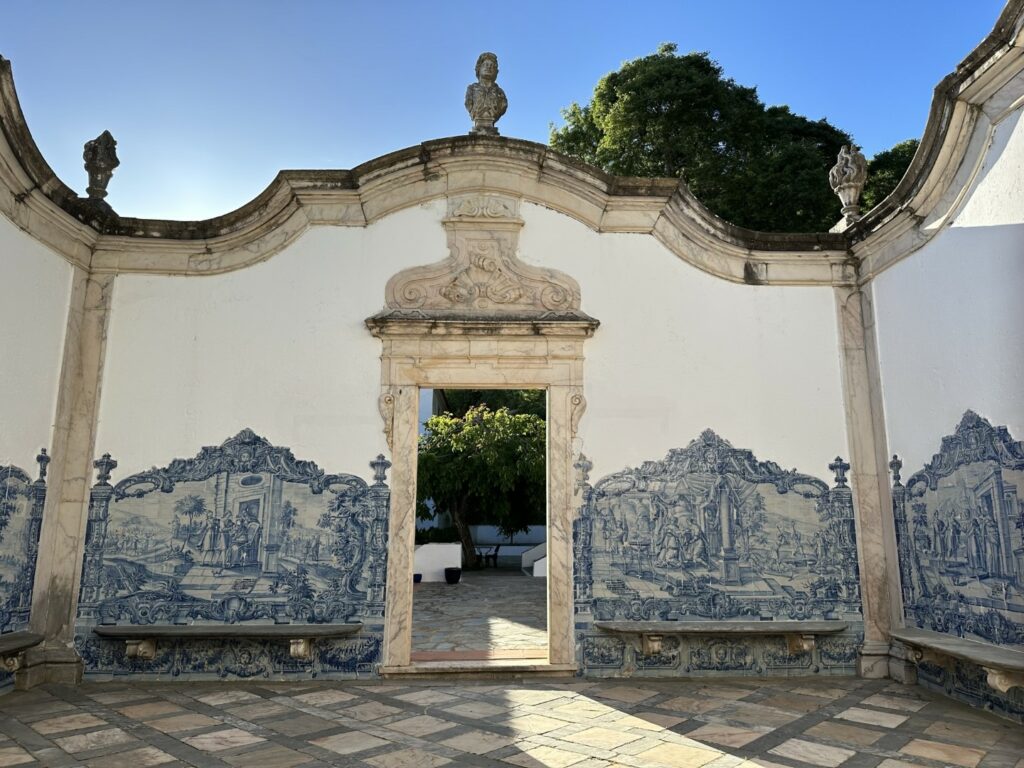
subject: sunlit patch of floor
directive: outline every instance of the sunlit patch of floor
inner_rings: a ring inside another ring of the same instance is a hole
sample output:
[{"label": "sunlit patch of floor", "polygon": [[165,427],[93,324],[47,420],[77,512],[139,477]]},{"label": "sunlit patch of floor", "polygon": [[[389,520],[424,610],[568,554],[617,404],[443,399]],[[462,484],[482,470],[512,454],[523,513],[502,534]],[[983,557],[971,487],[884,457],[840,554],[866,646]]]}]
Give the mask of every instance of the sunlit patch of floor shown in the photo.
[{"label": "sunlit patch of floor", "polygon": [[420,768],[511,765],[526,768],[757,768],[822,766],[826,768],[935,768],[936,764],[972,768],[1024,768],[1024,728],[924,690],[883,681],[820,677],[764,680],[746,678],[703,681],[640,679],[462,683],[452,681],[276,682],[262,680],[204,683],[88,683],[80,687],[50,686],[0,696],[0,765],[117,767],[174,766],[259,766],[263,768],[309,768],[336,765],[382,768]]}]

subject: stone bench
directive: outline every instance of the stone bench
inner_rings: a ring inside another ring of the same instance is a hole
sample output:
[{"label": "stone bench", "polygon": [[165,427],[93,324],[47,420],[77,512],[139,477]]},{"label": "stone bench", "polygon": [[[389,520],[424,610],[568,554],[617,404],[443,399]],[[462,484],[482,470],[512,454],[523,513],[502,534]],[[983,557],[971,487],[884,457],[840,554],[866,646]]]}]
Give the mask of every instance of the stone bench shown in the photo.
[{"label": "stone bench", "polygon": [[26,631],[17,631],[0,635],[0,670],[12,673],[20,669],[23,652],[37,645],[44,639],[43,635]]},{"label": "stone bench", "polygon": [[905,628],[891,631],[891,637],[912,649],[912,658],[917,664],[923,661],[946,667],[950,659],[960,659],[978,665],[986,672],[988,685],[994,689],[1004,693],[1014,686],[1024,687],[1024,652],[1003,648],[987,643],[956,637],[933,631],[913,628]]},{"label": "stone bench", "polygon": [[312,648],[315,641],[345,637],[356,633],[363,628],[362,622],[339,624],[236,625],[103,625],[94,627],[93,632],[103,638],[126,641],[126,656],[147,660],[155,658],[157,641],[177,639],[254,639],[289,642],[291,657],[308,661],[312,656]]},{"label": "stone bench", "polygon": [[750,636],[757,635],[786,637],[788,649],[791,654],[813,650],[815,646],[815,636],[840,633],[848,628],[849,623],[840,621],[621,621],[598,621],[594,625],[603,632],[639,636],[640,640],[639,648],[645,656],[660,653],[664,637],[671,635],[702,636]]}]

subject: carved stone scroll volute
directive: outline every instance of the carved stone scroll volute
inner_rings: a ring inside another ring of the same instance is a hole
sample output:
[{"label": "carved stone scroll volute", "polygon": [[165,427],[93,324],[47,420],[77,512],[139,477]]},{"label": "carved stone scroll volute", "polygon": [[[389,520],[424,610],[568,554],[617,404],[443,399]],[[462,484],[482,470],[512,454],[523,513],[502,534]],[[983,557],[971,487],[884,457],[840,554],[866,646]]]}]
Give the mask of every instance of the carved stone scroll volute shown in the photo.
[{"label": "carved stone scroll volute", "polygon": [[573,314],[580,315],[580,290],[575,280],[559,271],[524,264],[517,256],[519,232],[524,222],[519,216],[519,199],[493,194],[470,194],[449,198],[447,217],[442,221],[448,236],[449,256],[441,262],[402,271],[389,280],[386,290],[386,308],[391,312],[410,311],[428,315]]}]

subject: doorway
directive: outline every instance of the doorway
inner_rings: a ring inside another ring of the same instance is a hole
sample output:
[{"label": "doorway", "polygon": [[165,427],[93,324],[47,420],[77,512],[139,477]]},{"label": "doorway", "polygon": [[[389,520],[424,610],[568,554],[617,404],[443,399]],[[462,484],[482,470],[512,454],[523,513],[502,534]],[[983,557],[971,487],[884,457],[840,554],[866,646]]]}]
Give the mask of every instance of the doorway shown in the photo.
[{"label": "doorway", "polygon": [[546,389],[471,389],[420,389],[417,471],[417,525],[414,554],[412,662],[446,661],[529,660],[546,663],[548,654],[546,529],[547,525]]},{"label": "doorway", "polygon": [[[416,483],[419,428],[420,389],[541,389],[546,392],[547,606],[547,667],[560,671],[575,668],[572,577],[572,520],[578,503],[573,480],[574,440],[585,405],[582,387],[583,341],[593,333],[596,322],[531,320],[528,324],[502,320],[490,323],[452,321],[459,333],[440,328],[438,322],[398,322],[373,326],[382,343],[382,388],[379,404],[392,454],[386,606],[384,621],[384,673],[412,671],[414,544],[416,524]],[[483,669],[496,661],[478,661]]]}]

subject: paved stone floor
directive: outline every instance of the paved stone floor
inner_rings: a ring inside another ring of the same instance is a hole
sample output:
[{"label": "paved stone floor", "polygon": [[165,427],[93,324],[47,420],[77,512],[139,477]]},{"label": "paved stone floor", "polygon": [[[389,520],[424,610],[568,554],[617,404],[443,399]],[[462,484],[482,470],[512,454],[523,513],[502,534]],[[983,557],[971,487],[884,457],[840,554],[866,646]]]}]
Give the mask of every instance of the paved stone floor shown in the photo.
[{"label": "paved stone floor", "polygon": [[545,658],[547,651],[546,611],[547,579],[527,576],[519,570],[491,569],[464,571],[461,583],[454,585],[433,582],[417,584],[414,589],[413,640],[414,660],[444,660],[502,658]]},{"label": "paved stone floor", "polygon": [[631,768],[821,766],[851,768],[892,768],[956,766],[960,768],[1024,768],[1024,728],[918,688],[852,678],[794,678],[770,680],[691,681],[579,680],[526,683],[417,682],[199,683],[91,683],[78,687],[51,686],[0,696],[0,765],[105,768],[163,766],[288,768],[298,766],[359,766],[363,768],[431,768],[441,765],[542,768]]}]

